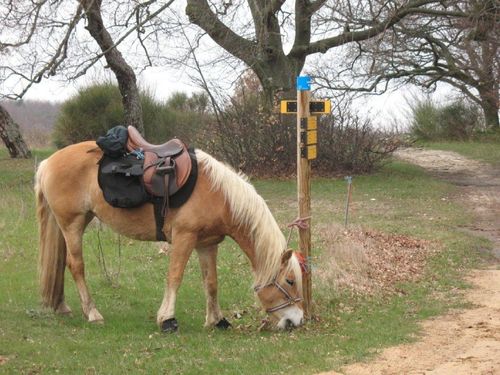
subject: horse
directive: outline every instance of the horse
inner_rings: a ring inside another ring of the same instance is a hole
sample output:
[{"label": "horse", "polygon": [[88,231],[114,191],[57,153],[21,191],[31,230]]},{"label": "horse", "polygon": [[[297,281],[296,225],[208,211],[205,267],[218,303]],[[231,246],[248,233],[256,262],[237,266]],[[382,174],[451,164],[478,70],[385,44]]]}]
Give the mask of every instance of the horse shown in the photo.
[{"label": "horse", "polygon": [[[170,258],[163,299],[157,314],[157,323],[163,332],[175,332],[178,328],[175,312],[176,298],[186,265],[194,249],[198,255],[206,298],[205,327],[227,328],[231,326],[222,314],[217,297],[217,275],[216,266],[218,246],[226,236],[232,237],[248,258],[254,275],[254,291],[274,325],[281,329],[297,327],[303,323],[302,284],[302,273],[299,254],[287,249],[286,240],[263,198],[256,191],[245,176],[201,150],[195,149],[198,168],[198,177],[191,196],[181,207],[169,209],[164,220],[163,232],[171,247]],[[118,233],[133,239],[145,241],[156,241],[156,231],[153,205],[148,203],[134,208],[115,208],[105,201],[97,180],[98,166],[102,153],[93,140],[66,146],[41,162],[35,175],[35,190],[39,236],[39,281],[43,305],[52,309],[58,314],[72,314],[64,298],[64,273],[67,265],[76,284],[84,316],[90,322],[104,322],[104,318],[98,310],[85,281],[82,237],[87,226],[95,217]]]}]

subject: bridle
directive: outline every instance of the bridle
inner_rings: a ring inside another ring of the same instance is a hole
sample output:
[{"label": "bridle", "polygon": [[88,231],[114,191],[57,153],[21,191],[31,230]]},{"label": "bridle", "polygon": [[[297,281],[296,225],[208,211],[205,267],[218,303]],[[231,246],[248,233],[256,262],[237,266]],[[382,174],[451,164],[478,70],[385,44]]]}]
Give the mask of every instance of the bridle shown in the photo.
[{"label": "bridle", "polygon": [[[285,296],[286,300],[285,302],[279,305],[266,309],[266,313],[271,313],[285,308],[303,300],[303,298],[299,297],[293,297],[288,293],[286,289],[281,286],[277,281],[277,276],[275,276],[273,280],[268,284],[260,286],[255,286],[254,290],[257,294],[261,290],[265,288],[274,286]],[[293,252],[297,258],[299,262],[302,273],[303,274],[308,272],[308,270],[305,258],[300,252]]]},{"label": "bridle", "polygon": [[274,278],[272,282],[266,285],[254,287],[254,291],[257,293],[261,290],[265,288],[273,286],[283,293],[286,298],[286,302],[283,303],[279,305],[266,309],[266,313],[271,313],[282,309],[292,305],[303,300],[303,298],[299,297],[292,297],[280,284],[276,282],[276,278]]}]

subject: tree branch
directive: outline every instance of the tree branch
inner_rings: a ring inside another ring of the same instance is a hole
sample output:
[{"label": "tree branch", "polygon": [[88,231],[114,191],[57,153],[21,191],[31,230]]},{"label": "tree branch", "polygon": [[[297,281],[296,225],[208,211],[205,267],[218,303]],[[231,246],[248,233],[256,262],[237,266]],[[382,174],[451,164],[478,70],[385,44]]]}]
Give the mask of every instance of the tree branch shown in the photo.
[{"label": "tree branch", "polygon": [[16,75],[21,77],[27,81],[28,83],[19,94],[13,95],[6,95],[6,97],[19,99],[23,97],[26,93],[34,84],[39,83],[47,72],[50,75],[55,75],[57,69],[67,57],[68,42],[76,26],[81,19],[83,14],[80,3],[77,7],[75,14],[70,22],[62,40],[59,44],[55,52],[48,62],[43,65],[43,67],[34,74],[29,77],[18,72],[10,67],[3,67],[1,68],[11,70]]},{"label": "tree branch", "polygon": [[255,50],[255,44],[249,40],[237,34],[223,23],[214,13],[206,0],[187,0],[186,13],[190,21],[204,30],[216,43],[229,52],[246,63],[247,65],[252,66],[256,61],[254,52]]},{"label": "tree branch", "polygon": [[[34,14],[32,23],[29,31],[24,39],[19,41],[15,43],[5,43],[0,41],[0,51],[1,51],[9,47],[17,48],[25,44],[28,44],[35,33],[36,29],[37,29],[40,12],[42,7],[48,0],[43,0],[38,3],[34,3],[35,8],[33,10]],[[26,14],[23,18],[27,18]]]},{"label": "tree branch", "polygon": [[309,9],[307,0],[296,0],[295,7],[295,38],[294,43],[291,50],[289,54],[290,57],[297,57],[301,58],[305,56],[308,46],[309,48],[311,37],[311,20],[312,14]]},{"label": "tree branch", "polygon": [[[92,57],[91,59],[87,60],[89,62],[82,68],[81,68],[79,73],[72,77],[72,79],[78,78],[86,74],[89,69],[98,61],[105,56],[108,51],[119,46],[129,35],[143,27],[146,23],[153,19],[161,13],[171,5],[175,0],[171,0],[159,8],[154,12],[145,17],[141,22],[137,23],[126,32],[112,45],[108,49],[104,50]],[[133,14],[130,15],[133,17]]]},{"label": "tree branch", "polygon": [[313,2],[309,2],[308,9],[311,14],[313,14],[319,10],[327,1],[328,0],[317,0]]},{"label": "tree branch", "polygon": [[388,17],[385,21],[377,23],[375,26],[364,30],[356,31],[347,31],[339,35],[314,42],[307,46],[301,46],[300,49],[303,49],[305,54],[320,53],[324,53],[330,49],[347,43],[369,39],[381,33],[390,28],[409,14],[413,14],[421,8],[422,6],[436,2],[436,0],[412,0],[402,7],[394,11],[392,15]]}]

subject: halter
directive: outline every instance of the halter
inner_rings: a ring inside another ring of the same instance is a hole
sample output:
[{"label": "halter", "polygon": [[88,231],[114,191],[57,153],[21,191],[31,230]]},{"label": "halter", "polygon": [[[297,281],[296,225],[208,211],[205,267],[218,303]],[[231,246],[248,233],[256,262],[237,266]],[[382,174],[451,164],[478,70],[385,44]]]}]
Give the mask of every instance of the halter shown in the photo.
[{"label": "halter", "polygon": [[299,297],[292,297],[281,285],[276,282],[276,278],[274,278],[272,282],[266,285],[262,286],[257,286],[253,288],[256,293],[261,290],[267,287],[273,286],[275,287],[284,294],[287,300],[287,301],[279,305],[266,309],[266,313],[271,313],[282,309],[292,305],[303,300],[303,298]]}]

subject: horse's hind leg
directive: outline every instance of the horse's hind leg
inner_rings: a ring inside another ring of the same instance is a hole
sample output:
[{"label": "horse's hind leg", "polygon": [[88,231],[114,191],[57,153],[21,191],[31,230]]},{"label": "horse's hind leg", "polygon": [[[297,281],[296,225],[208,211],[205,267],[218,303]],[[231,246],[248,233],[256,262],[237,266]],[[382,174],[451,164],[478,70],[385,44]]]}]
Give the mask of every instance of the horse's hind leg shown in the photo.
[{"label": "horse's hind leg", "polygon": [[103,322],[103,317],[96,308],[88,290],[85,280],[84,267],[84,263],[82,251],[82,239],[84,230],[91,218],[82,215],[72,219],[68,224],[62,223],[61,228],[66,241],[67,251],[67,265],[71,272],[79,293],[82,309],[85,316],[89,322]]},{"label": "horse's hind leg", "polygon": [[218,250],[216,245],[212,247],[202,248],[197,248],[206,297],[206,316],[205,327],[214,327],[225,329],[230,327],[230,323],[224,318],[219,306],[217,295],[217,274],[216,263]]}]

